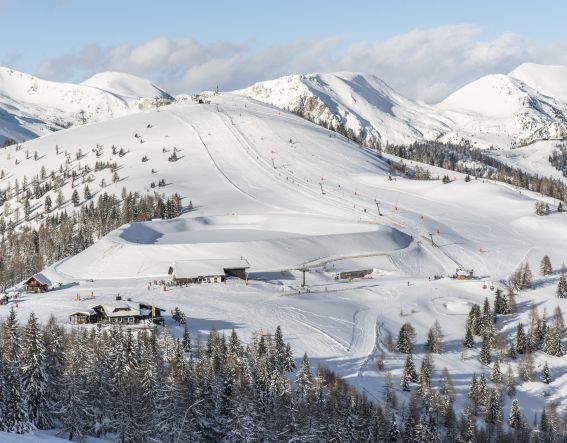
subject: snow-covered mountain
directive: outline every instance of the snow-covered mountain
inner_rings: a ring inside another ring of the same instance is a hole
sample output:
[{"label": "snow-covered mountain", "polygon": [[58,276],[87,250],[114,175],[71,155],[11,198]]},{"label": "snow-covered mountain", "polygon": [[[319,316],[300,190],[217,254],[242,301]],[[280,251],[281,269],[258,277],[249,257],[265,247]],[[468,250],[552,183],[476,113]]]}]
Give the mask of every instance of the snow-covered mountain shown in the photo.
[{"label": "snow-covered mountain", "polygon": [[151,98],[172,99],[168,93],[146,80],[128,74],[112,72],[105,72],[94,76],[80,84],[63,83],[43,80],[28,74],[5,68],[0,68],[0,142],[8,138],[18,141],[28,139],[77,124],[101,121],[138,111],[144,97]]},{"label": "snow-covered mountain", "polygon": [[318,124],[344,133],[369,145],[392,143],[408,143],[420,139],[436,139],[448,131],[450,123],[429,106],[415,102],[399,94],[376,76],[362,73],[340,72],[327,74],[292,75],[269,81],[259,82],[248,88],[235,92],[301,115]]},{"label": "snow-covered mountain", "polygon": [[[438,104],[432,105],[420,103],[403,96],[374,75],[346,72],[323,74],[293,75],[257,83],[249,87],[235,92],[298,114],[322,126],[332,129],[369,146],[383,145],[387,143],[405,144],[421,140],[439,140],[457,142],[467,140],[480,147],[494,146],[503,148],[521,146],[540,140],[561,139],[567,132],[567,67],[524,63],[508,74],[489,75],[466,85]],[[27,74],[0,67],[0,143],[7,138],[18,140],[28,139],[77,124],[100,121],[121,116],[151,107],[155,97],[168,101],[174,100],[171,95],[147,80],[124,73],[106,72],[98,74],[79,84],[60,83],[42,80]]]},{"label": "snow-covered mountain", "polygon": [[452,131],[445,138],[455,142],[465,139],[477,142],[481,145],[493,145],[501,147],[523,145],[542,140],[563,138],[567,133],[567,104],[555,98],[543,95],[522,81],[511,75],[488,75],[465,86],[452,94],[436,106],[438,111],[453,120]]},{"label": "snow-covered mountain", "polygon": [[563,66],[548,65],[544,65],[532,63],[524,63],[519,66],[509,73],[509,75],[521,81],[535,90],[539,93],[567,103],[567,67]]},{"label": "snow-covered mountain", "polygon": [[338,130],[369,145],[392,143],[408,143],[418,140],[440,140],[456,142],[467,140],[481,147],[493,145],[504,148],[528,144],[534,141],[563,138],[567,131],[567,68],[529,64],[524,64],[507,75],[489,75],[464,86],[441,102],[432,106],[416,102],[399,94],[376,76],[359,73],[345,73],[294,75],[258,83],[248,88],[236,92],[299,114],[321,125]]}]

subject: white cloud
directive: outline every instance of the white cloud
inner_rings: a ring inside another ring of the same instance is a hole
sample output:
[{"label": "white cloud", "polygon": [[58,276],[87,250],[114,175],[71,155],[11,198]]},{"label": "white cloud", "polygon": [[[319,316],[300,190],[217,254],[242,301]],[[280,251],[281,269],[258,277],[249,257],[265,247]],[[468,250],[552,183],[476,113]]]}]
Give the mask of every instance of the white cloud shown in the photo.
[{"label": "white cloud", "polygon": [[214,88],[218,83],[223,90],[240,88],[258,81],[292,73],[325,72],[344,70],[374,73],[406,96],[431,102],[438,101],[464,84],[489,73],[506,73],[524,61],[559,64],[567,64],[566,42],[558,42],[547,47],[538,46],[514,34],[504,33],[490,40],[481,40],[479,27],[465,24],[428,29],[418,29],[381,41],[347,43],[338,37],[311,41],[297,41],[262,48],[252,42],[236,44],[221,41],[204,44],[190,38],[156,38],[135,46],[125,45],[109,48],[90,45],[78,52],[43,61],[36,74],[46,78],[61,80],[75,80],[105,70],[123,71],[149,78],[174,93],[189,92]]}]

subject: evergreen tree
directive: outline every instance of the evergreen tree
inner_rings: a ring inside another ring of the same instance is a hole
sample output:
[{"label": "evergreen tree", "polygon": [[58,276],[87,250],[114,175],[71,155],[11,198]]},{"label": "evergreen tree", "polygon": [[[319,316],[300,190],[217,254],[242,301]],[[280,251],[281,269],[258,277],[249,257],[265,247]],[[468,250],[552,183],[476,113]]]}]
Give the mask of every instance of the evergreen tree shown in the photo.
[{"label": "evergreen tree", "polygon": [[474,342],[474,338],[471,323],[468,319],[466,325],[465,336],[463,340],[463,346],[467,348],[474,348],[475,343]]},{"label": "evergreen tree", "polygon": [[48,194],[45,198],[44,202],[44,206],[45,212],[50,212],[52,205],[52,201],[50,196]]},{"label": "evergreen tree", "polygon": [[533,275],[530,268],[528,263],[526,263],[523,268],[522,275],[521,285],[521,289],[531,289],[533,284]]},{"label": "evergreen tree", "polygon": [[526,335],[525,334],[523,324],[519,322],[517,327],[516,336],[516,340],[515,349],[518,354],[523,354],[527,352],[529,352],[529,348]]},{"label": "evergreen tree", "polygon": [[490,364],[491,358],[491,354],[490,339],[489,335],[485,333],[483,337],[482,343],[479,355],[479,360],[482,364],[486,365]]},{"label": "evergreen tree", "polygon": [[519,373],[520,378],[524,381],[535,381],[535,365],[533,357],[531,353],[525,353],[518,367]]},{"label": "evergreen tree", "polygon": [[471,326],[473,334],[479,336],[482,332],[482,321],[480,307],[474,304],[470,311],[467,319],[467,323]]},{"label": "evergreen tree", "polygon": [[409,382],[417,383],[419,379],[416,370],[412,355],[408,354],[406,358],[400,384],[403,390],[409,391]]},{"label": "evergreen tree", "polygon": [[545,361],[542,371],[541,381],[546,384],[550,384],[551,382],[551,377],[549,367],[547,361]]},{"label": "evergreen tree", "polygon": [[[421,361],[418,383],[420,384],[419,391],[422,397],[426,397],[431,390],[433,366],[431,359],[428,353],[425,358]],[[421,399],[425,401],[427,399],[423,398]]]},{"label": "evergreen tree", "polygon": [[306,352],[303,357],[301,365],[298,374],[296,385],[297,398],[300,400],[304,400],[307,396],[310,390],[313,383],[311,372],[310,363]]},{"label": "evergreen tree", "polygon": [[486,408],[485,417],[486,422],[492,424],[498,424],[502,422],[502,409],[500,397],[498,390],[494,389],[490,389],[489,395]]},{"label": "evergreen tree", "polygon": [[508,425],[513,429],[518,429],[522,427],[523,423],[521,414],[518,399],[513,399],[512,403],[509,416]]},{"label": "evergreen tree", "polygon": [[464,443],[471,443],[475,441],[476,431],[476,426],[474,416],[469,406],[465,406],[461,414],[460,421],[460,440]]},{"label": "evergreen tree", "polygon": [[483,334],[491,327],[494,322],[494,318],[491,310],[489,301],[487,297],[485,297],[482,313],[482,317],[481,321],[483,330]]},{"label": "evergreen tree", "polygon": [[545,255],[542,259],[541,263],[540,264],[540,272],[542,276],[547,276],[552,274],[553,270],[551,262],[549,256]]},{"label": "evergreen tree", "polygon": [[415,341],[415,330],[409,322],[402,325],[399,332],[396,345],[398,352],[407,354],[411,354],[414,341]]},{"label": "evergreen tree", "polygon": [[442,344],[443,342],[443,334],[442,329],[438,321],[436,320],[433,326],[429,329],[427,338],[426,347],[427,352],[432,353],[443,353],[443,348]]},{"label": "evergreen tree", "polygon": [[567,298],[567,278],[564,267],[562,269],[558,283],[557,287],[556,294],[558,298]]},{"label": "evergreen tree", "polygon": [[511,360],[516,360],[517,356],[516,349],[514,342],[515,341],[510,341],[505,355]]},{"label": "evergreen tree", "polygon": [[22,369],[22,386],[25,393],[29,418],[33,425],[39,429],[47,429],[52,426],[51,407],[48,391],[50,387],[46,365],[46,355],[42,332],[35,314],[31,313],[22,335],[22,348],[20,366]]},{"label": "evergreen tree", "polygon": [[512,369],[510,365],[509,364],[507,368],[506,385],[506,391],[508,396],[510,397],[514,396],[516,391],[515,388],[515,380],[514,375]]},{"label": "evergreen tree", "polygon": [[552,325],[546,328],[543,349],[547,354],[558,357],[564,356],[565,352],[563,342],[565,328],[562,314],[558,306],[555,311]]},{"label": "evergreen tree", "polygon": [[502,381],[502,375],[500,370],[499,359],[497,358],[494,363],[493,366],[491,374],[491,381],[496,384],[500,384]]},{"label": "evergreen tree", "polygon": [[400,434],[396,420],[394,416],[392,416],[392,420],[390,425],[389,434],[389,441],[391,442],[395,442],[399,441],[400,435]]},{"label": "evergreen tree", "polygon": [[397,400],[394,386],[392,380],[392,375],[390,369],[386,373],[384,384],[384,399],[383,403],[386,410],[395,409],[397,408]]},{"label": "evergreen tree", "polygon": [[495,293],[494,306],[494,313],[497,314],[506,314],[507,308],[505,299],[502,295],[502,291],[498,288]]},{"label": "evergreen tree", "polygon": [[79,206],[80,202],[80,199],[78,191],[75,189],[72,194],[71,200],[73,204],[75,207]]}]

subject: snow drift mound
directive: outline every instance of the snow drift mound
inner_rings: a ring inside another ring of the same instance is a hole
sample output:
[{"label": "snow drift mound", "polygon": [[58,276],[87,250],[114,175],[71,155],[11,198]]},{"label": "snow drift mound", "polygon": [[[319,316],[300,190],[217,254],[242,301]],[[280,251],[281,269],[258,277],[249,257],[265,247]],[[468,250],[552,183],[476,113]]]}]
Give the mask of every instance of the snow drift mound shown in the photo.
[{"label": "snow drift mound", "polygon": [[[252,272],[283,270],[297,268],[307,263],[329,258],[352,257],[393,252],[408,247],[412,241],[411,237],[393,228],[306,215],[273,215],[249,216],[244,222],[237,217],[233,224],[228,218],[212,218],[206,223],[198,219],[186,219],[128,224],[111,233],[83,252],[55,266],[55,271],[68,277],[89,279],[155,277],[166,275],[169,267],[174,260],[227,259],[244,256],[250,263]],[[294,232],[273,230],[280,225],[294,226]],[[316,225],[321,229],[316,234]]]}]

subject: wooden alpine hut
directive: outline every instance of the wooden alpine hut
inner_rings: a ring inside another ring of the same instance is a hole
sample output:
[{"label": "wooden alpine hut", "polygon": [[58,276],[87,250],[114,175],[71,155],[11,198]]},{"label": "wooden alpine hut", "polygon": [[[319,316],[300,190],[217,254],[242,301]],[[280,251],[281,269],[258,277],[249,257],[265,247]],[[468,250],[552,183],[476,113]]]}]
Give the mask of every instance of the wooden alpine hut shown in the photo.
[{"label": "wooden alpine hut", "polygon": [[44,293],[48,291],[52,287],[52,283],[46,276],[41,273],[37,273],[31,277],[24,283],[26,293]]}]

